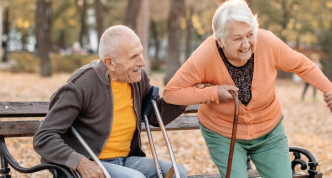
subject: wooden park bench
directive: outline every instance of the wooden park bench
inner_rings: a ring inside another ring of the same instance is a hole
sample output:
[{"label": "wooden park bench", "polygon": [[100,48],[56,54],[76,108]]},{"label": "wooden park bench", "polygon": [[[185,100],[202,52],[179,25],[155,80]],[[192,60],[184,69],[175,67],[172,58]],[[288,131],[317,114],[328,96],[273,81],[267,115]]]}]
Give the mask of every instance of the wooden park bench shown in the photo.
[{"label": "wooden park bench", "polygon": [[[36,132],[42,121],[43,120],[26,120],[22,121],[0,121],[0,144],[1,166],[0,172],[2,175],[0,178],[11,178],[9,165],[20,173],[31,173],[47,169],[54,170],[54,169],[65,172],[69,174],[69,170],[67,168],[54,164],[42,164],[29,168],[25,168],[15,161],[15,160],[11,155],[8,150],[5,142],[5,138],[14,137],[32,137]],[[49,102],[0,102],[0,118],[32,117],[45,117],[48,111]],[[322,178],[322,173],[318,173],[316,169],[318,164],[312,154],[308,151],[299,147],[290,147],[289,151],[293,153],[294,159],[291,164],[294,178]],[[192,116],[185,113],[197,113],[198,105],[194,105],[192,106],[188,106],[184,114],[179,117],[168,125],[166,127],[168,131],[173,130],[190,130],[199,129],[197,116]],[[256,178],[260,177],[256,170],[252,170],[249,156],[247,163],[249,178]],[[219,178],[219,174],[215,173],[200,175],[191,175],[190,178]],[[300,165],[302,170],[306,170],[309,166],[308,172],[295,173],[295,169],[296,165]],[[301,159],[301,155],[308,158],[308,163]],[[155,127],[151,127],[151,131],[159,131],[160,129]],[[142,122],[142,131],[145,131],[145,126]]]}]

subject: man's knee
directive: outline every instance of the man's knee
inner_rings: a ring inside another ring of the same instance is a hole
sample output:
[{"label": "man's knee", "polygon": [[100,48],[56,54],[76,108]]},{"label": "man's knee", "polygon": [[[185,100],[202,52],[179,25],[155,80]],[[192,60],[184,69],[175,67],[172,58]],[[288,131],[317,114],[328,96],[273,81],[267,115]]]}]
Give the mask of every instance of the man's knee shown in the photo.
[{"label": "man's knee", "polygon": [[179,172],[181,178],[187,178],[188,176],[186,169],[182,166],[182,165],[178,164],[177,165]]},{"label": "man's knee", "polygon": [[[179,164],[177,164],[178,171],[180,176],[180,178],[187,178],[188,177],[186,169],[181,165]],[[175,171],[172,177],[172,178],[176,178]]]},{"label": "man's knee", "polygon": [[126,171],[119,173],[115,174],[111,174],[111,177],[114,178],[146,178],[141,172],[134,170],[130,170],[132,171]]},{"label": "man's knee", "polygon": [[[122,173],[124,174],[119,177],[120,178],[146,178],[141,172],[137,171],[133,174],[132,172],[130,173]],[[113,176],[111,177],[113,178]]]}]

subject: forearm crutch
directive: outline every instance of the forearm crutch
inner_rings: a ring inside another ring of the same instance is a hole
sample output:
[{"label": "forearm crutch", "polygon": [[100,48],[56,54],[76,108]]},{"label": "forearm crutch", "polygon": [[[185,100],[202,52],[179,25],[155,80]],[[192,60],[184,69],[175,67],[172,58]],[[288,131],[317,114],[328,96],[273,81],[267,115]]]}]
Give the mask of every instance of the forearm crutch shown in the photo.
[{"label": "forearm crutch", "polygon": [[[99,159],[94,153],[85,141],[73,126],[71,126],[70,129],[74,135],[79,141],[90,155],[97,164],[102,170],[104,174],[106,177],[107,178],[111,178],[111,177],[104,166],[103,165]],[[77,173],[76,176],[80,177],[79,173],[78,175]]]},{"label": "forearm crutch", "polygon": [[162,120],[155,100],[159,97],[159,88],[154,86],[152,86],[152,87],[147,95],[146,95],[142,105],[143,110],[142,113],[144,120],[150,146],[156,168],[158,174],[158,178],[163,178],[160,165],[159,165],[156,151],[154,145],[150,128],[149,122],[147,117],[153,107],[157,119],[160,127],[167,146],[170,157],[171,158],[172,166],[171,168],[165,177],[166,178],[171,178],[175,172],[175,174],[176,178],[180,178],[180,177],[177,165],[173,151],[164,125]]},{"label": "forearm crutch", "polygon": [[229,90],[229,91],[232,95],[234,99],[235,106],[234,117],[232,133],[230,148],[229,153],[227,169],[226,178],[230,178],[232,163],[233,156],[235,144],[236,139],[237,125],[238,121],[239,107],[239,100],[236,92],[232,90]]}]

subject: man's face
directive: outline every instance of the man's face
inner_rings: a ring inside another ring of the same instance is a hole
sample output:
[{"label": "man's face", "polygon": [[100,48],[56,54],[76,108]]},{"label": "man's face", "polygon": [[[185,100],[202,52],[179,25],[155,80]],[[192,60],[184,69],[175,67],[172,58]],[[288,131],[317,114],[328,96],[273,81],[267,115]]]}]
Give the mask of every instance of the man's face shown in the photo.
[{"label": "man's face", "polygon": [[141,79],[141,70],[145,65],[146,64],[143,57],[143,48],[139,39],[136,34],[132,33],[134,34],[125,34],[121,37],[120,38],[119,45],[119,49],[117,57],[117,60],[112,60],[113,69],[109,72],[111,72],[111,80],[114,81],[122,83],[135,83],[140,81]]}]

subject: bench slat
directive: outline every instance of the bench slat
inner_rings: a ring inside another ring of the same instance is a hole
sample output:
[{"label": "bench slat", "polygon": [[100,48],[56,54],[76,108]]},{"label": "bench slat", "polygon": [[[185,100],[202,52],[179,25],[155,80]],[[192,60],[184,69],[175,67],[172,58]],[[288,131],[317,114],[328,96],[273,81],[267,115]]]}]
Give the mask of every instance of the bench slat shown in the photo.
[{"label": "bench slat", "polygon": [[[49,102],[0,102],[0,117],[43,117],[47,114],[49,106]],[[199,105],[191,105],[189,106],[188,106],[185,112],[186,113],[197,113],[197,112]]]},{"label": "bench slat", "polygon": [[[1,121],[0,128],[0,136],[7,137],[26,137],[33,136],[42,122],[41,120],[30,120],[28,121]],[[166,126],[167,131],[176,130],[189,130],[198,129],[198,120],[196,116],[181,116]],[[151,126],[151,131],[160,131],[160,128]],[[146,131],[144,122],[143,124],[142,122],[142,131]]]},{"label": "bench slat", "polygon": [[26,137],[33,136],[40,125],[42,121],[38,120],[34,120],[30,121],[1,121],[0,128],[0,136],[9,137]]},{"label": "bench slat", "polygon": [[48,111],[49,102],[0,102],[0,117],[44,117]]}]

